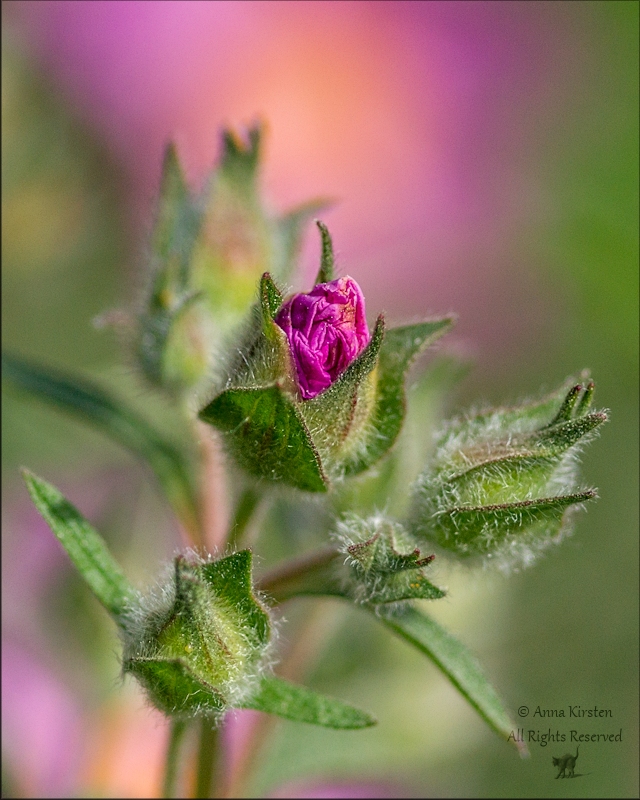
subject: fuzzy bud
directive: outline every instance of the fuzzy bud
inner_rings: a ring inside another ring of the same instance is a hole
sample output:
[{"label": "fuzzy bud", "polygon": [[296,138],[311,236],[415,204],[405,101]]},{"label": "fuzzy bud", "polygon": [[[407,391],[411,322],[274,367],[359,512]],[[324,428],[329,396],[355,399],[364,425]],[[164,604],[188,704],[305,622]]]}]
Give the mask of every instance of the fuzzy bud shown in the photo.
[{"label": "fuzzy bud", "polygon": [[568,532],[571,511],[596,495],[594,490],[579,490],[576,485],[578,452],[607,418],[604,412],[589,413],[594,384],[565,386],[538,403],[511,408],[499,408],[451,421],[440,435],[432,462],[413,487],[413,505],[408,524],[410,532],[462,557],[481,556],[505,569],[518,564],[527,565],[533,562],[536,554]]},{"label": "fuzzy bud", "polygon": [[203,561],[197,558],[176,557],[172,579],[167,587],[138,605],[125,626],[123,661],[123,672],[133,674],[144,687],[151,702],[164,713],[174,716],[191,716],[202,714],[217,717],[229,708],[238,707],[257,691],[265,666],[270,633],[270,621],[266,610],[254,596],[251,584],[251,552],[246,550],[215,561]]},{"label": "fuzzy bud", "polygon": [[399,434],[405,414],[404,378],[413,358],[452,325],[451,317],[385,331],[383,315],[379,316],[371,336],[366,323],[364,299],[356,282],[350,276],[333,280],[333,251],[327,228],[318,222],[322,238],[322,261],[316,285],[309,293],[295,295],[283,304],[282,294],[268,272],[260,280],[259,299],[245,338],[233,348],[223,389],[199,413],[201,419],[222,431],[229,452],[246,471],[258,478],[314,492],[326,492],[333,482],[366,470],[389,450]]}]

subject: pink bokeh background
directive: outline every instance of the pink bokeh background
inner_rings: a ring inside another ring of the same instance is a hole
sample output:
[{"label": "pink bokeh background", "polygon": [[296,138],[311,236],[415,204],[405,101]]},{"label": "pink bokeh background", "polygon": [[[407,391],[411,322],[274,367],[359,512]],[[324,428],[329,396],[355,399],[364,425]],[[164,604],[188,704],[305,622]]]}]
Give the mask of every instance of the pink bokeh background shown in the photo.
[{"label": "pink bokeh background", "polygon": [[[545,124],[544,113],[559,114],[555,88],[571,47],[572,69],[579,70],[583,56],[578,35],[567,43],[564,4],[481,2],[229,2],[85,0],[8,0],[2,6],[54,86],[106,144],[128,177],[132,226],[141,243],[147,234],[165,144],[175,139],[192,185],[198,186],[216,159],[220,126],[243,127],[258,118],[266,122],[268,134],[263,168],[265,195],[273,207],[281,210],[313,197],[333,197],[339,202],[322,216],[332,232],[340,270],[353,276],[364,290],[371,322],[383,308],[392,321],[456,311],[461,318],[452,340],[473,353],[479,364],[490,368],[508,355],[526,358],[532,339],[541,352],[558,310],[523,248],[514,244],[529,219],[544,219],[554,211],[529,153]],[[81,784],[112,796],[148,796],[156,791],[166,731],[157,714],[117,703],[83,719],[74,691],[44,660],[13,635],[14,617],[36,607],[42,590],[65,559],[34,510],[14,526],[31,532],[21,544],[33,554],[28,573],[8,575],[7,596],[11,596],[3,664],[3,697],[9,753],[26,777],[23,790],[32,796],[62,796]],[[275,797],[393,796],[387,787],[309,788],[297,785],[276,790]],[[318,267],[319,242],[311,235],[306,244],[297,288],[304,288]],[[101,755],[80,765],[80,756],[90,751]],[[31,697],[26,707],[17,699]]]},{"label": "pink bokeh background", "polygon": [[[7,3],[26,29],[35,54],[72,105],[106,141],[130,177],[135,224],[141,235],[146,231],[158,180],[162,152],[168,140],[175,139],[192,183],[197,186],[218,155],[217,135],[222,124],[240,128],[259,117],[268,127],[263,183],[267,197],[279,210],[316,196],[336,198],[338,204],[323,215],[333,234],[341,270],[354,276],[363,287],[371,315],[385,309],[393,319],[456,310],[460,315],[457,337],[475,343],[474,355],[484,364],[544,333],[543,319],[554,311],[523,256],[511,257],[512,239],[527,218],[548,213],[543,192],[527,158],[528,139],[536,136],[530,109],[545,96],[553,103],[554,77],[562,65],[563,37],[560,17],[534,3],[456,2],[151,2],[28,0]],[[309,279],[317,264],[318,242],[310,236],[304,256],[305,277]]]}]

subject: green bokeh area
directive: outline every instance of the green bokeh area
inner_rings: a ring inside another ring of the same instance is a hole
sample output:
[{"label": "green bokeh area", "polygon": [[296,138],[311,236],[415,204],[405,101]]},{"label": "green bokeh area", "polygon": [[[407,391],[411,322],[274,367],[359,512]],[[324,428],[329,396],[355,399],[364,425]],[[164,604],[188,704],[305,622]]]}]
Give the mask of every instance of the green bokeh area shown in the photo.
[{"label": "green bokeh area", "polygon": [[[587,366],[597,384],[595,407],[611,409],[611,421],[583,457],[584,486],[597,486],[600,499],[578,518],[576,534],[530,570],[505,578],[488,573],[434,571],[434,584],[447,586],[448,598],[428,606],[430,614],[470,645],[524,730],[623,734],[621,743],[582,742],[574,780],[556,780],[552,757],[575,751],[575,743],[529,743],[531,757],[525,761],[490,731],[429,662],[367,615],[336,600],[302,600],[285,609],[292,630],[299,626],[305,647],[326,647],[303,683],[369,710],[380,724],[364,731],[331,731],[278,720],[248,792],[265,794],[285,782],[303,779],[378,780],[400,786],[406,796],[549,797],[636,797],[638,792],[638,3],[632,2],[540,4],[567,30],[567,69],[545,98],[520,119],[525,131],[521,158],[550,202],[546,218],[533,218],[513,234],[504,251],[510,262],[539,264],[536,280],[561,306],[562,314],[554,321],[554,344],[540,353],[533,340],[495,373],[471,374],[457,394],[454,411],[482,398],[498,403],[552,388]],[[78,371],[130,396],[154,420],[170,413],[161,403],[154,405],[125,365],[113,334],[92,328],[91,319],[107,308],[130,305],[132,238],[127,225],[127,182],[95,135],[78,122],[9,32],[3,36],[3,261],[2,326],[4,347],[44,363]],[[20,497],[18,466],[24,464],[57,484],[116,469],[125,476],[130,493],[101,522],[112,548],[133,580],[152,576],[160,557],[178,544],[170,525],[159,525],[158,495],[133,459],[95,433],[7,387],[3,393],[3,478],[8,496]],[[88,603],[74,577],[64,575],[56,590],[69,593],[46,610],[55,660],[61,674],[82,675],[83,699],[92,710],[112,691],[118,670],[107,619]],[[275,538],[258,546],[267,565],[318,536],[318,508],[311,502],[294,517],[280,501],[266,521]],[[612,719],[533,719],[534,710],[576,707],[611,709]],[[22,785],[9,762],[3,779],[9,787]],[[580,69],[573,63],[570,47],[581,49]],[[527,705],[530,715],[518,718],[516,709]]]}]

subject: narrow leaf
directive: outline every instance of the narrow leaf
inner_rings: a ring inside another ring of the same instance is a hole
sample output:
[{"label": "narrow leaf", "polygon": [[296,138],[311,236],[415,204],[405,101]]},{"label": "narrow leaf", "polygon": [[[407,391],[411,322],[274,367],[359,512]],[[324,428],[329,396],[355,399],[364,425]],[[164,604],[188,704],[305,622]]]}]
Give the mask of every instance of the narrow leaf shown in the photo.
[{"label": "narrow leaf", "polygon": [[197,504],[185,457],[171,444],[165,440],[143,419],[98,387],[84,380],[30,364],[12,356],[2,355],[2,374],[21,388],[96,427],[149,464],[159,481],[167,498],[184,524],[191,530],[197,530]]},{"label": "narrow leaf", "polygon": [[262,388],[237,388],[224,391],[212,400],[199,414],[201,419],[219,429],[225,436],[228,447],[239,463],[253,475],[277,482],[281,481],[307,491],[327,492],[327,480],[323,472],[319,457],[309,435],[308,430],[298,411],[276,385]]},{"label": "narrow leaf", "polygon": [[61,493],[58,489],[24,469],[23,476],[33,503],[50,527],[66,551],[73,563],[98,599],[110,614],[118,621],[134,595],[134,591],[126,579],[120,568],[108,550],[104,541],[100,535]]},{"label": "narrow leaf", "polygon": [[290,720],[309,723],[335,729],[359,729],[375,725],[377,721],[369,714],[339,700],[324,696],[306,688],[275,677],[263,678],[257,695],[243,703],[242,707],[273,714]]},{"label": "narrow leaf", "polygon": [[[429,657],[494,730],[504,738],[509,739],[515,728],[499,697],[485,676],[478,662],[463,644],[429,617],[412,607],[406,606],[396,613],[385,615],[378,612],[378,616],[387,627],[412,644]],[[526,748],[525,744],[515,743],[522,755],[526,755]]]}]

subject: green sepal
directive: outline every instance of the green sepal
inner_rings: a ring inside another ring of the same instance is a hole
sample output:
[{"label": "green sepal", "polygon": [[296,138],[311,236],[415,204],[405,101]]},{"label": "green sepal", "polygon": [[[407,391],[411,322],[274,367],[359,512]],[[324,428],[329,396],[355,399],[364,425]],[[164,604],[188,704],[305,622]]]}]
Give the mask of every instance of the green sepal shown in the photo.
[{"label": "green sepal", "polygon": [[354,450],[359,452],[371,413],[375,387],[375,376],[374,372],[385,335],[384,317],[379,315],[371,339],[363,351],[334,383],[317,396],[298,405],[308,430],[314,431],[314,443],[327,470],[332,477],[342,475],[345,461]]},{"label": "green sepal", "polygon": [[365,470],[381,458],[394,444],[402,427],[406,411],[405,386],[405,376],[412,362],[421,351],[434,342],[450,328],[455,321],[453,317],[445,318],[387,330],[380,351],[375,392],[375,398],[370,416],[367,423],[367,438],[362,444],[360,451],[352,456],[344,465],[345,475],[355,475]]},{"label": "green sepal", "polygon": [[163,164],[159,198],[152,240],[153,250],[166,272],[171,270],[175,287],[183,291],[187,288],[189,276],[189,262],[194,243],[199,231],[201,220],[201,215],[186,183],[174,143],[170,143],[166,149]]},{"label": "green sepal", "polygon": [[335,263],[332,240],[326,225],[317,219],[316,224],[320,232],[322,244],[321,249],[321,265],[319,271],[315,280],[314,285],[330,282],[334,279],[335,267]]},{"label": "green sepal", "polygon": [[98,600],[121,626],[123,622],[123,617],[134,601],[136,594],[108,549],[102,537],[56,487],[39,478],[30,471],[23,469],[22,473],[32,501],[63,547],[76,568]]},{"label": "green sepal", "polygon": [[237,705],[246,697],[256,691],[262,671],[270,632],[269,618],[266,610],[253,594],[251,575],[251,552],[244,550],[216,561],[205,561],[192,557],[176,556],[171,582],[160,595],[142,599],[126,621],[124,632],[123,671],[140,679],[151,701],[165,713],[172,715],[217,714]]},{"label": "green sepal", "polygon": [[339,700],[319,694],[309,689],[275,677],[264,677],[261,682],[258,692],[242,704],[243,708],[257,710],[295,721],[308,723],[335,729],[359,729],[369,727],[376,724],[377,720],[369,714]]},{"label": "green sepal", "polygon": [[222,131],[222,153],[219,168],[220,176],[238,188],[245,187],[253,192],[257,176],[263,131],[260,123],[248,128],[245,144],[230,128]]},{"label": "green sepal", "polygon": [[144,689],[154,706],[168,716],[177,717],[206,715],[219,716],[228,708],[226,698],[212,686],[201,678],[196,678],[182,659],[163,659],[138,657],[126,661],[125,672],[135,677]]},{"label": "green sepal", "polygon": [[326,210],[332,204],[332,200],[320,198],[307,202],[285,214],[277,220],[277,254],[274,260],[273,271],[281,281],[288,279],[294,270],[301,247],[303,235],[306,225],[322,211]]},{"label": "green sepal", "polygon": [[121,401],[85,379],[34,365],[15,357],[2,354],[2,374],[20,388],[68,413],[87,422],[104,433],[147,463],[156,475],[164,493],[181,521],[190,531],[197,531],[198,525],[196,494],[186,456],[157,432],[143,419]]},{"label": "green sepal", "polygon": [[191,283],[191,259],[202,222],[202,214],[185,181],[174,144],[170,144],[165,153],[155,225],[152,236],[151,285],[146,306],[139,315],[139,327],[136,348],[140,365],[144,374],[151,383],[173,389],[182,385],[197,382],[206,366],[202,352],[202,343],[187,331],[182,331],[186,314],[202,295]]},{"label": "green sepal", "polygon": [[389,613],[377,609],[376,617],[395,633],[416,647],[435,664],[470,703],[495,732],[503,738],[514,743],[523,757],[527,755],[526,745],[515,741],[513,734],[515,727],[502,702],[483,672],[477,660],[462,643],[428,616],[410,605],[406,605]]},{"label": "green sepal", "polygon": [[433,555],[422,557],[419,549],[414,546],[406,532],[399,523],[378,517],[365,520],[351,515],[339,524],[337,537],[340,541],[340,549],[346,556],[350,577],[346,584],[349,595],[358,602],[375,605],[400,602],[415,599],[438,599],[445,596],[445,592],[431,583],[425,575],[425,569],[434,559]]},{"label": "green sepal", "polygon": [[281,306],[283,300],[282,295],[268,272],[265,272],[261,277],[259,289],[260,301],[263,318],[263,320],[273,320]]},{"label": "green sepal", "polygon": [[275,482],[281,482],[306,491],[319,492],[327,491],[328,481],[308,429],[296,404],[276,385],[262,388],[233,388],[224,391],[212,400],[199,414],[200,418],[219,429],[223,433],[228,448],[239,464],[251,474]]},{"label": "green sepal", "polygon": [[593,412],[568,421],[558,422],[549,427],[532,434],[524,444],[532,446],[536,451],[547,453],[551,455],[558,455],[564,452],[608,419],[607,415],[603,412]]},{"label": "green sepal", "polygon": [[597,496],[595,490],[587,490],[575,494],[478,507],[456,507],[440,513],[433,521],[433,528],[436,533],[438,543],[445,548],[451,542],[455,542],[455,549],[460,555],[484,554],[498,548],[509,535],[517,531],[537,535],[539,528],[546,529],[550,526],[558,528],[568,507],[583,503]]}]

